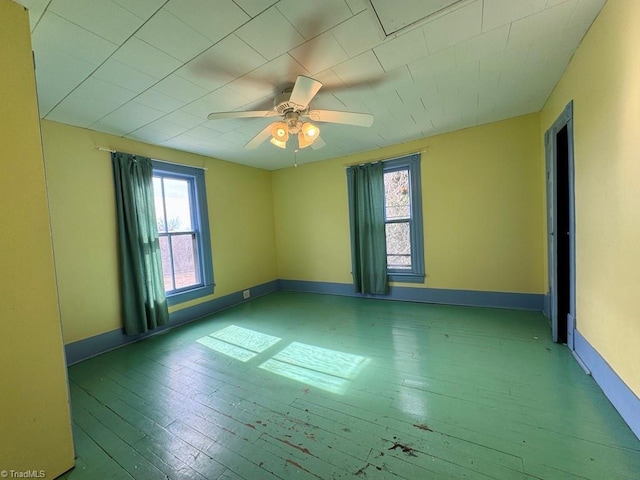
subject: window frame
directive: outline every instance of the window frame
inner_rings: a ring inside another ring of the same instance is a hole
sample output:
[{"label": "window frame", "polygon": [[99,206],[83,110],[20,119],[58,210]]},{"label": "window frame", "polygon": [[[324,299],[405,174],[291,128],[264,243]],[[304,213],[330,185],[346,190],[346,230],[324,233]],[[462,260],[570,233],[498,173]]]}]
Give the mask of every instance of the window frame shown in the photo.
[{"label": "window frame", "polygon": [[215,288],[210,234],[204,170],[200,168],[174,164],[152,159],[153,177],[171,178],[188,181],[191,199],[192,230],[174,233],[179,234],[195,234],[195,250],[193,254],[197,254],[196,264],[199,268],[200,283],[198,285],[186,287],[174,290],[166,294],[168,305],[174,305],[213,294]]},{"label": "window frame", "polygon": [[[392,282],[417,283],[424,283],[425,277],[424,242],[421,186],[421,173],[420,169],[421,155],[417,153],[397,158],[383,161],[383,174],[408,169],[409,173],[410,199],[410,220],[409,218],[411,249],[411,269],[391,269],[387,267],[388,280]],[[399,223],[395,221],[387,222],[385,209],[385,223]]]}]

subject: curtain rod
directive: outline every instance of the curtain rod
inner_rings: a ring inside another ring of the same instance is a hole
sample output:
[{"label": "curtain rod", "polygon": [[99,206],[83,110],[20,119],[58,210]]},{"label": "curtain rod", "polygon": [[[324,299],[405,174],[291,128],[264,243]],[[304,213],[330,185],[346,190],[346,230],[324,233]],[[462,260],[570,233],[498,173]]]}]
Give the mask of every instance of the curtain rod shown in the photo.
[{"label": "curtain rod", "polygon": [[413,155],[426,153],[426,149],[421,150],[399,155],[394,157],[388,158],[380,158],[367,161],[363,161],[351,163],[343,163],[343,167],[347,169],[354,166],[362,166],[368,164],[374,164],[380,162],[384,162]]},{"label": "curtain rod", "polygon": [[[189,167],[195,168],[199,168],[205,171],[209,170],[207,169],[209,168],[203,167],[193,166],[191,165],[168,161],[157,159],[157,161],[168,164],[173,165]],[[96,146],[96,150],[103,151],[113,153],[117,153],[117,150],[115,150],[105,147],[100,146]]]},{"label": "curtain rod", "polygon": [[347,169],[351,167],[357,166],[372,165],[374,164],[383,162],[383,160],[372,160],[374,161],[362,162],[347,164],[343,164],[343,167]]}]

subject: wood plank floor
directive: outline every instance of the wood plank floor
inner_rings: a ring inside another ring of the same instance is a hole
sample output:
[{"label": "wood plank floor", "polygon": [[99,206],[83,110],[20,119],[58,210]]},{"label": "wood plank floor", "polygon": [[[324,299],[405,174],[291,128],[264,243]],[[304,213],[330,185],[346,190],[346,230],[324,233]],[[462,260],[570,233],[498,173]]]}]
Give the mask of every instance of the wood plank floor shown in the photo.
[{"label": "wood plank floor", "polygon": [[551,343],[549,322],[537,312],[432,305],[285,292],[278,292],[70,367],[69,372],[77,464],[63,479],[216,479],[220,480],[321,479],[438,479],[599,479],[634,480],[640,479],[640,444],[590,377],[584,374],[566,347]]}]

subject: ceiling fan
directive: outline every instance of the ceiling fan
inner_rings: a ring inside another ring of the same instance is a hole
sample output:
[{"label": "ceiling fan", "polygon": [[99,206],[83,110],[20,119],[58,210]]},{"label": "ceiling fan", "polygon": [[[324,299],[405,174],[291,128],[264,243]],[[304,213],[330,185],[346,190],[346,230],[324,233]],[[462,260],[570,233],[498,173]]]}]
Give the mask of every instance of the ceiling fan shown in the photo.
[{"label": "ceiling fan", "polygon": [[256,111],[239,111],[212,113],[208,115],[208,120],[236,118],[267,117],[282,116],[281,120],[273,122],[266,127],[245,145],[245,149],[255,149],[270,137],[270,142],[278,147],[285,149],[290,135],[298,137],[298,148],[305,148],[311,145],[313,149],[318,149],[326,144],[319,135],[319,128],[315,125],[308,121],[334,123],[370,127],[373,122],[373,115],[362,113],[310,109],[309,104],[322,86],[322,83],[312,78],[300,75],[292,88],[287,88],[274,98],[274,106],[272,110]]}]

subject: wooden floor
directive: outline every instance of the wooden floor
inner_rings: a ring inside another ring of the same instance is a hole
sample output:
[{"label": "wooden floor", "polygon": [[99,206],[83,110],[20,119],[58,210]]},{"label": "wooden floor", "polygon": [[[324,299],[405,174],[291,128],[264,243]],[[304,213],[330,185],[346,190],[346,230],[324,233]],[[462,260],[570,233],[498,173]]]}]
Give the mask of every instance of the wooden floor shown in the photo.
[{"label": "wooden floor", "polygon": [[68,368],[78,465],[62,479],[217,479],[221,480],[318,479],[506,479],[640,479],[640,444],[589,376],[585,375],[566,347],[551,343],[549,322],[539,313],[505,310],[431,305],[284,292],[278,292]]}]

